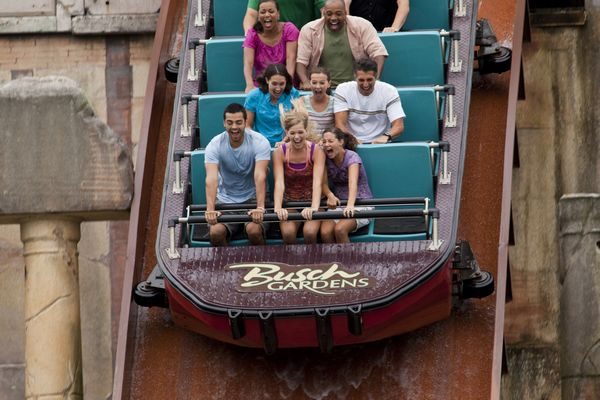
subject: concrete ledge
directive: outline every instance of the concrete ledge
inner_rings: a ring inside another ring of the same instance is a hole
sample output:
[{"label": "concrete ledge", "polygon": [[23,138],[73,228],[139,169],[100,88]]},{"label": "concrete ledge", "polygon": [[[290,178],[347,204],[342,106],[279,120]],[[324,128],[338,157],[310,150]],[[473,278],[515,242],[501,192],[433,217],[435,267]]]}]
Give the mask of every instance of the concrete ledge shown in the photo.
[{"label": "concrete ledge", "polygon": [[0,34],[11,34],[34,33],[43,33],[58,32],[57,27],[57,20],[56,16],[41,16],[39,17],[6,17],[0,18]]},{"label": "concrete ledge", "polygon": [[158,14],[134,14],[130,15],[80,16],[58,18],[57,16],[16,17],[4,17],[0,18],[0,34],[48,33],[71,32],[75,35],[108,34],[122,34],[151,33],[155,31],[156,25],[158,18]]},{"label": "concrete ledge", "polygon": [[121,15],[99,16],[77,16],[72,19],[72,32],[76,35],[99,34],[108,34],[112,33],[116,34],[127,33],[150,33],[155,31],[158,18],[158,14],[146,14],[142,15]]}]

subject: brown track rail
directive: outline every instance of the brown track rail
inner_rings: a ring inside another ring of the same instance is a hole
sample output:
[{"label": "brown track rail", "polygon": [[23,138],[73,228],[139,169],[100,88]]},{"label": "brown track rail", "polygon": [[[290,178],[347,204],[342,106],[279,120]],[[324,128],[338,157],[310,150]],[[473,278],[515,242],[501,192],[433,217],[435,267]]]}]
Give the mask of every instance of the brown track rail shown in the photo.
[{"label": "brown track rail", "polygon": [[259,350],[240,348],[216,342],[174,326],[167,310],[139,308],[130,301],[133,284],[149,274],[155,264],[154,245],[159,214],[175,87],[165,82],[161,69],[164,61],[176,54],[180,46],[177,39],[185,22],[186,1],[163,0],[154,48],[145,106],[145,114],[138,155],[135,196],[130,221],[128,252],[115,371],[114,399],[198,398],[231,399],[279,398],[296,399],[314,398],[381,399],[499,399],[505,293],[510,193],[516,103],[519,75],[524,0],[513,2],[483,2],[478,16],[490,18],[499,40],[513,41],[513,72],[475,80],[472,92],[467,152],[461,206],[459,237],[469,239],[480,264],[495,275],[497,283],[496,295],[482,300],[469,301],[454,311],[451,318],[408,334],[375,343],[337,349],[329,356],[310,350],[282,351],[268,358]]}]

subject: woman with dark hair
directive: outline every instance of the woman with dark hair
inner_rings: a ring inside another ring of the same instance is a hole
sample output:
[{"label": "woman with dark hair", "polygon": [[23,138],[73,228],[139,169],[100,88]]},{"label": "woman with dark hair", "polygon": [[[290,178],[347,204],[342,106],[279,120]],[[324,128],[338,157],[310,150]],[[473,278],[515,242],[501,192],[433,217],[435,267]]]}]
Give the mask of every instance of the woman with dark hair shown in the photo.
[{"label": "woman with dark hair", "polygon": [[289,74],[293,77],[295,72],[295,62],[299,32],[292,22],[280,22],[279,6],[277,0],[259,0],[258,9],[258,19],[255,25],[247,33],[243,44],[244,72],[246,87],[246,94],[256,86],[254,76],[260,76],[268,65],[276,63],[285,64]]},{"label": "woman with dark hair", "polygon": [[[354,207],[356,199],[369,199],[373,198],[368,182],[367,175],[359,155],[354,151],[358,143],[354,136],[337,128],[323,132],[323,147],[326,157],[326,176],[323,181],[323,195],[327,196],[327,207],[342,211],[345,217],[349,218],[353,217],[355,211],[373,209],[369,207]],[[326,243],[349,243],[349,234],[369,224],[369,219],[363,218],[353,219],[327,220],[322,222],[320,230],[322,241]],[[341,200],[348,200],[344,208],[338,207]],[[327,184],[327,177],[332,185],[332,191]]]},{"label": "woman with dark hair", "polygon": [[325,130],[334,126],[335,122],[333,104],[333,96],[331,96],[331,77],[329,71],[322,67],[315,67],[309,71],[311,95],[303,96],[302,99],[310,117],[315,126],[316,134],[321,135]]},{"label": "woman with dark hair", "polygon": [[263,75],[257,79],[259,86],[248,93],[244,106],[248,113],[247,125],[264,136],[268,139],[272,147],[282,140],[284,131],[280,121],[280,106],[286,111],[292,109],[292,100],[299,97],[299,93],[292,85],[292,79],[287,71],[285,66],[281,64],[271,64],[265,70]]}]

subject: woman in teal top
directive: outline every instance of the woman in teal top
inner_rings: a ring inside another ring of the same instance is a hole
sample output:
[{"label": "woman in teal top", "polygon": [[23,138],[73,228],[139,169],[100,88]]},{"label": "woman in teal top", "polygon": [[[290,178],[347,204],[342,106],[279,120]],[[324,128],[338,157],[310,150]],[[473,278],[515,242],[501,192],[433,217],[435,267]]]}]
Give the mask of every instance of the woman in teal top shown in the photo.
[{"label": "woman in teal top", "polygon": [[280,106],[286,111],[292,109],[292,105],[291,100],[299,97],[299,93],[292,85],[292,79],[283,64],[270,64],[265,70],[262,76],[257,79],[259,87],[249,92],[244,105],[247,111],[247,125],[264,136],[268,139],[272,147],[283,140],[284,129],[281,125],[280,118]]}]

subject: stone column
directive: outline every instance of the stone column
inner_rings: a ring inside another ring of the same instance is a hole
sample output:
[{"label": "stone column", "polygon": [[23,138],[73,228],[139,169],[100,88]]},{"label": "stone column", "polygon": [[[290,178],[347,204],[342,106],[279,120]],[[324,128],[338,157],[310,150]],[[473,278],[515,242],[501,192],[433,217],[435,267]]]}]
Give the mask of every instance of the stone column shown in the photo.
[{"label": "stone column", "polygon": [[[21,224],[21,238],[24,243],[25,269],[25,374],[26,398],[38,400],[82,399],[82,371],[95,369],[95,364],[82,365],[80,301],[79,292],[77,246],[80,236],[80,221],[126,219],[133,194],[133,170],[127,144],[97,117],[85,95],[74,81],[61,77],[43,77],[14,80],[0,86],[0,224]],[[89,297],[93,297],[97,288],[91,285]]]},{"label": "stone column", "polygon": [[574,194],[563,196],[559,203],[560,243],[561,260],[560,275],[562,284],[560,300],[560,359],[562,399],[600,399],[600,194]]},{"label": "stone column", "polygon": [[47,220],[29,220],[21,223],[21,239],[24,244],[25,270],[25,316],[26,378],[25,389],[26,399],[82,399],[81,330],[80,324],[77,244],[80,238],[80,224],[78,220],[62,219],[51,219]]}]

